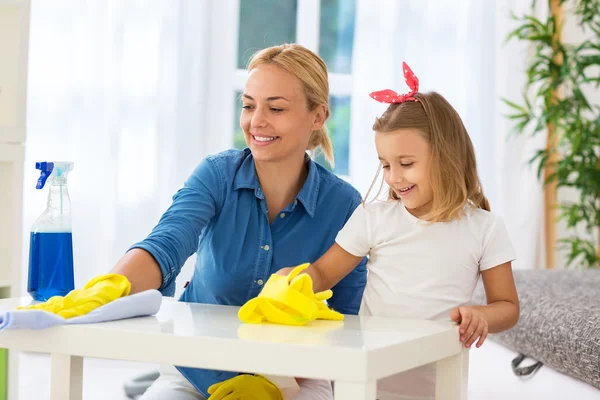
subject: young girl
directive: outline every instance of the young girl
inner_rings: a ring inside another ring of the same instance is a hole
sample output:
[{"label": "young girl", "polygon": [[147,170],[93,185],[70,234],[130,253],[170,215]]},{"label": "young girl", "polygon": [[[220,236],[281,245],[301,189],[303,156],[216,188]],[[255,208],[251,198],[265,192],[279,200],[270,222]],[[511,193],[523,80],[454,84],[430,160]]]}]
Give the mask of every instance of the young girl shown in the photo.
[{"label": "young girl", "polygon": [[[385,181],[389,187],[388,201],[369,202],[358,207],[336,238],[336,243],[305,271],[312,277],[315,292],[331,288],[355,267],[368,254],[368,278],[359,314],[403,318],[444,320],[449,318],[459,324],[460,340],[466,348],[482,346],[488,334],[503,331],[515,325],[519,317],[519,305],[510,263],[516,257],[502,220],[490,212],[490,207],[483,193],[477,171],[473,146],[460,117],[450,104],[438,93],[418,93],[418,80],[404,63],[404,75],[412,91],[401,96],[389,90],[371,93],[373,99],[391,104],[374,125],[376,147]],[[433,364],[378,381],[378,400],[433,398],[435,390],[435,365]],[[467,306],[480,274],[486,291],[487,306]]]}]

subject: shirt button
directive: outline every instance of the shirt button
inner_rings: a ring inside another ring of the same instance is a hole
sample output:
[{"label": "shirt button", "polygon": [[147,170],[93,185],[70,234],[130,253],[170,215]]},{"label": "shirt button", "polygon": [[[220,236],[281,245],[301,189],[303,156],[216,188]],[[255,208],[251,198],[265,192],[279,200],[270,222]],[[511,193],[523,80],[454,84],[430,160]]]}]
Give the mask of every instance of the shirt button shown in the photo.
[{"label": "shirt button", "polygon": [[270,247],[269,245],[266,245],[262,248],[266,251],[269,251]]},{"label": "shirt button", "polygon": [[258,285],[262,286],[264,282],[262,281],[264,280],[259,279],[257,282]]},{"label": "shirt button", "polygon": [[280,216],[280,218],[284,218],[285,217],[285,213],[281,213]]}]

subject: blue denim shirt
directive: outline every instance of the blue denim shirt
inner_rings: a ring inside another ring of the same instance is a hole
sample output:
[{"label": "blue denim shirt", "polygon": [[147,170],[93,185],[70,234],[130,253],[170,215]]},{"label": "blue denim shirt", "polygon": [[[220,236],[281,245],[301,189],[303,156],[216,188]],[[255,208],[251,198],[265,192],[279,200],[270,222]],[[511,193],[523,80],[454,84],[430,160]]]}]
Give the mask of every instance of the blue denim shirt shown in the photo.
[{"label": "blue denim shirt", "polygon": [[[161,269],[163,280],[160,290],[164,295],[173,296],[175,291],[175,280],[186,260],[196,251],[197,255],[196,267],[189,283],[179,301],[240,306],[258,295],[269,276],[282,268],[315,261],[333,245],[336,235],[360,203],[360,194],[349,184],[311,160],[306,181],[294,201],[281,210],[273,222],[269,225],[266,201],[258,180],[253,157],[249,149],[241,150],[230,150],[205,158],[186,181],[183,188],[174,195],[172,204],[146,239],[131,247],[145,249],[155,258]],[[345,314],[357,314],[367,278],[366,259],[333,288],[333,296],[328,302],[331,307]],[[235,376],[233,372],[178,367],[181,372],[206,398],[208,386]]]}]

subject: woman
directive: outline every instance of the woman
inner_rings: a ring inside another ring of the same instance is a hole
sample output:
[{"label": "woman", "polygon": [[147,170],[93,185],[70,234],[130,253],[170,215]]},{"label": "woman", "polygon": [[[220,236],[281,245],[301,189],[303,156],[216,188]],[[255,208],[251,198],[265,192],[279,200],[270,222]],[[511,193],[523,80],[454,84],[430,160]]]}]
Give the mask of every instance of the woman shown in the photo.
[{"label": "woman", "polygon": [[[242,98],[243,106],[240,122],[249,148],[242,150],[229,150],[204,159],[173,198],[173,202],[152,232],[145,240],[134,245],[112,271],[124,275],[131,281],[132,293],[154,288],[173,296],[175,279],[187,258],[197,251],[197,262],[190,282],[181,297],[181,301],[240,306],[258,295],[269,276],[284,267],[317,260],[334,242],[336,235],[361,201],[359,193],[350,185],[311,160],[305,153],[321,147],[328,161],[333,162],[332,146],[324,124],[330,114],[328,75],[326,65],[318,55],[299,45],[289,44],[263,49],[255,55],[248,66],[249,75]],[[161,376],[144,395],[143,399],[208,399],[208,387],[238,374],[229,372],[178,367],[161,371]],[[345,314],[357,314],[366,280],[365,259],[353,271],[333,288],[334,296],[328,301],[331,307]],[[313,381],[303,381],[301,387]]]}]

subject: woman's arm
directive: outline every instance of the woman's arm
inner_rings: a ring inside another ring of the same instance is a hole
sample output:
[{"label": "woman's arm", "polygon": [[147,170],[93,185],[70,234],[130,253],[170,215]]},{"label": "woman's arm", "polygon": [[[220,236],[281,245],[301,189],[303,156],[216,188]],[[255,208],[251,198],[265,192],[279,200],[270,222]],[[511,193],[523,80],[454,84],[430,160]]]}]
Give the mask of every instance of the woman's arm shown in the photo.
[{"label": "woman's arm", "polygon": [[161,217],[158,223],[147,237],[142,241],[133,245],[114,267],[112,272],[125,275],[132,284],[131,294],[149,289],[159,289],[167,296],[173,296],[175,289],[175,280],[186,260],[197,250],[199,237],[203,229],[217,213],[220,206],[221,183],[214,163],[206,157],[188,178],[183,187],[173,197],[173,202]]},{"label": "woman's arm", "polygon": [[456,308],[451,314],[451,319],[460,324],[460,339],[466,347],[470,347],[479,337],[476,347],[480,347],[487,338],[488,333],[497,333],[511,328],[518,322],[520,311],[519,301],[512,273],[511,263],[508,262],[481,272],[487,300],[487,306],[464,306]]},{"label": "woman's arm", "polygon": [[130,294],[134,294],[140,292],[151,289],[158,289],[162,283],[162,273],[159,265],[151,254],[141,248],[134,248],[125,254],[117,263],[111,272],[126,276],[131,284],[131,289]]}]

